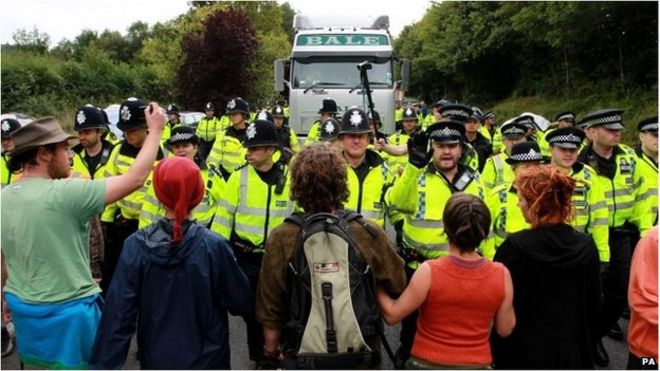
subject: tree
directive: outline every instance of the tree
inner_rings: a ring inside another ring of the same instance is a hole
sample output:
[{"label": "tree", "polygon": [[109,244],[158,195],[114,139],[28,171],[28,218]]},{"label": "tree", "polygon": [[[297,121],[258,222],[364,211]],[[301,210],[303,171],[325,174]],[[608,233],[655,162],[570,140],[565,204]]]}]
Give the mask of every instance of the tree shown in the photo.
[{"label": "tree", "polygon": [[35,26],[32,31],[28,31],[25,29],[19,29],[13,34],[12,39],[19,50],[30,51],[42,54],[47,52],[50,44],[50,36],[46,33],[41,33]]},{"label": "tree", "polygon": [[178,70],[176,84],[179,96],[178,101],[187,106],[201,107],[203,103],[210,100],[219,103],[223,103],[236,96],[248,96],[251,87],[249,67],[257,52],[257,44],[256,34],[249,17],[244,12],[230,9],[215,11],[204,20],[201,33],[190,33],[183,36],[181,43],[181,47],[183,54],[183,60]]}]

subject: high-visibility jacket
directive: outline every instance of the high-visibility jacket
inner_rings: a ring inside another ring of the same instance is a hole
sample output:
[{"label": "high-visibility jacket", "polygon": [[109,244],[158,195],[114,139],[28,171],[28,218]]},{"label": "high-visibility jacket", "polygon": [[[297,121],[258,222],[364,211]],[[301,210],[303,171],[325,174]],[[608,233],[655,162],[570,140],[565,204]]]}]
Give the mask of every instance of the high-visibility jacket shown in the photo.
[{"label": "high-visibility jacket", "polygon": [[646,194],[648,187],[638,166],[639,161],[633,149],[622,144],[613,149],[613,167],[610,173],[607,168],[600,166],[591,144],[581,150],[578,160],[589,165],[598,173],[598,177],[604,188],[605,196],[608,206],[609,227],[614,228],[622,227],[627,222],[634,223],[642,235],[653,226],[653,215],[649,213],[650,205]]},{"label": "high-visibility jacket", "polygon": [[[479,175],[460,165],[458,172],[451,184],[447,181],[445,177],[439,174],[431,162],[427,167],[419,169],[408,163],[401,176],[389,190],[386,194],[387,205],[404,214],[403,235],[403,244],[405,249],[415,250],[418,254],[427,259],[434,259],[448,254],[448,241],[442,220],[445,204],[454,192],[464,192],[483,199],[484,191]],[[419,261],[408,261],[408,266],[415,269],[419,266]]]},{"label": "high-visibility jacket", "polygon": [[183,125],[184,124],[179,121],[172,123],[168,121],[164,124],[163,129],[161,136],[161,144],[168,140],[171,136],[171,132],[173,128]]},{"label": "high-visibility jacket", "polygon": [[476,151],[472,145],[466,142],[461,142],[462,150],[462,154],[460,159],[460,163],[464,166],[469,169],[473,172],[478,172],[479,166],[479,160],[478,155]]},{"label": "high-visibility jacket", "polygon": [[245,138],[245,130],[237,130],[232,126],[219,135],[216,139],[207,159],[207,163],[217,168],[221,167],[229,173],[233,173],[237,168],[243,165],[246,161],[246,157],[247,149],[243,147],[242,143]]},{"label": "high-visibility jacket", "polygon": [[89,168],[85,159],[88,157],[87,153],[81,145],[77,145],[72,148],[73,153],[74,151],[72,168],[78,173],[85,174],[91,179],[102,179],[105,175],[105,169],[108,162],[114,146],[111,142],[105,140],[101,140],[102,147],[101,152],[101,157],[98,163],[94,169]]},{"label": "high-visibility jacket", "polygon": [[321,126],[320,120],[316,120],[312,125],[309,130],[308,134],[305,141],[305,146],[307,146],[319,141],[320,139],[320,124]]},{"label": "high-visibility jacket", "polygon": [[657,225],[658,219],[658,165],[647,155],[639,149],[636,151],[639,160],[638,163],[638,170],[647,185],[646,193],[636,198],[635,203],[642,203],[646,200],[649,205],[648,212],[651,216],[650,217],[643,214],[639,215],[634,215],[633,219],[637,219],[636,224],[640,224],[644,218],[649,218],[653,220],[653,225]]},{"label": "high-visibility jacket", "polygon": [[300,147],[298,139],[296,134],[293,129],[288,126],[283,126],[277,130],[278,140],[281,146],[288,148],[295,153],[300,152]]},{"label": "high-visibility jacket", "polygon": [[395,109],[395,122],[399,122],[402,120],[403,116],[404,108],[402,107],[398,107],[400,108]]},{"label": "high-visibility jacket", "polygon": [[599,253],[600,261],[605,262],[609,262],[610,253],[609,246],[608,209],[604,194],[605,192],[595,170],[587,165],[577,162],[576,161],[569,175],[576,181],[576,186],[573,193],[572,198],[575,214],[571,224],[577,230],[584,233],[591,234],[597,247]]},{"label": "high-visibility jacket", "polygon": [[347,180],[349,192],[349,196],[347,201],[344,205],[345,209],[355,211],[361,214],[366,218],[384,228],[385,224],[385,215],[386,209],[384,201],[384,196],[387,189],[394,182],[394,176],[382,157],[377,153],[368,149],[365,155],[365,161],[369,169],[367,174],[361,183],[358,178],[357,173],[351,165],[347,163]]},{"label": "high-visibility jacket", "polygon": [[[196,131],[196,135],[202,140],[206,142],[210,142],[215,140],[217,134],[221,133],[223,130],[223,125],[220,119],[216,117],[208,118],[205,117],[199,121],[197,127]],[[224,119],[226,116],[221,117]]]},{"label": "high-visibility jacket", "polygon": [[481,255],[492,260],[495,254],[496,249],[499,247],[509,234],[530,228],[530,225],[526,221],[518,204],[519,199],[516,190],[511,183],[506,183],[496,187],[488,192],[485,201],[489,209],[491,216],[491,228],[488,237],[481,246]]},{"label": "high-visibility jacket", "polygon": [[3,187],[19,179],[21,174],[14,174],[10,171],[8,165],[9,157],[4,151],[0,157],[0,175],[1,179],[0,186]]},{"label": "high-visibility jacket", "polygon": [[[139,220],[140,213],[145,196],[152,180],[152,171],[142,187],[114,203],[107,205],[102,214],[101,221],[106,222],[113,222],[118,209],[124,219]],[[140,149],[130,145],[124,140],[113,148],[105,169],[104,178],[125,174],[136,159]],[[158,162],[164,158],[164,152],[160,147],[157,157]]]},{"label": "high-visibility jacket", "polygon": [[503,141],[501,131],[499,128],[495,128],[495,132],[491,135],[490,131],[484,126],[480,126],[479,131],[483,136],[491,142],[493,149],[494,154],[498,153],[504,149]]},{"label": "high-visibility jacket", "polygon": [[[200,169],[205,188],[205,193],[200,203],[191,212],[191,219],[193,219],[199,224],[205,227],[209,228],[216,212],[226,185],[222,176],[216,173],[214,169],[210,168],[202,161],[196,161]],[[157,221],[165,216],[166,210],[157,198],[154,187],[152,182],[147,192],[141,211],[139,221],[139,228],[141,229]]]},{"label": "high-visibility jacket", "polygon": [[[405,166],[408,162],[408,156],[406,153],[405,155],[397,156],[390,155],[387,160],[388,160],[388,165],[393,172],[398,175],[402,173]],[[388,141],[391,145],[395,146],[406,145],[410,137],[408,134],[405,134],[402,129],[389,136]]]},{"label": "high-visibility jacket", "polygon": [[487,159],[483,170],[481,174],[481,178],[484,185],[489,191],[496,187],[506,183],[513,183],[515,176],[512,166],[505,161],[509,157],[505,152],[501,152],[493,156],[492,156]]},{"label": "high-visibility jacket", "polygon": [[230,176],[212,224],[211,230],[230,240],[232,239],[232,231],[239,238],[252,244],[255,248],[252,252],[263,252],[263,246],[270,232],[284,221],[294,210],[294,203],[289,199],[290,187],[290,180],[286,166],[280,165],[282,173],[280,182],[274,185],[268,184],[261,179],[254,167],[247,164],[238,169]]}]

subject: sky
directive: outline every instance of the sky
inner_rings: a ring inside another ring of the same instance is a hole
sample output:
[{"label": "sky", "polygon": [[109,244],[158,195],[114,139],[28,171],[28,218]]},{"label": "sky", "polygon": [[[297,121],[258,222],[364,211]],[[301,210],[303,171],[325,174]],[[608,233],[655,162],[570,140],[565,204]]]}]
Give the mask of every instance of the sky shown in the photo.
[{"label": "sky", "polygon": [[[129,25],[139,20],[151,24],[167,21],[187,11],[188,7],[187,2],[182,0],[18,0],[1,0],[0,5],[0,43],[11,43],[14,32],[19,29],[31,30],[36,26],[39,31],[49,34],[52,47],[64,39],[73,40],[84,28],[102,32],[105,28],[125,34]],[[376,16],[381,15],[390,15],[390,33],[396,37],[405,26],[419,21],[431,4],[431,0],[287,0],[297,13],[312,15],[344,16],[349,15],[353,17],[364,15]],[[279,4],[286,1],[277,0]]]}]

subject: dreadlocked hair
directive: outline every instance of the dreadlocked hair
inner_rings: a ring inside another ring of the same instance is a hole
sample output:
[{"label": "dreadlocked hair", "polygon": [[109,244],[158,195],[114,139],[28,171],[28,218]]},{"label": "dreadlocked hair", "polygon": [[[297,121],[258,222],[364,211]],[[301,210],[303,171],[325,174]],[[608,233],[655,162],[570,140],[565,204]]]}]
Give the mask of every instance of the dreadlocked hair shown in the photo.
[{"label": "dreadlocked hair", "polygon": [[572,200],[572,195],[576,184],[575,180],[570,177],[554,166],[548,165],[523,168],[516,176],[514,184],[519,195],[525,198],[527,202],[528,214],[529,221],[533,228],[545,226],[550,226],[570,222],[574,216],[574,210]]}]

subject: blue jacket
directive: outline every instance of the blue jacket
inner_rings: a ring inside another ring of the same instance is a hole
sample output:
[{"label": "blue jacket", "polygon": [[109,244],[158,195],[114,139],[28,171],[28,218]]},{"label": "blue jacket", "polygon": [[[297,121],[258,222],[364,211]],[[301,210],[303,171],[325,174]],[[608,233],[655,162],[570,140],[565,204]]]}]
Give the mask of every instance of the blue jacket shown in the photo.
[{"label": "blue jacket", "polygon": [[106,303],[96,337],[90,367],[94,369],[119,369],[123,367],[137,320],[139,356],[142,369],[230,369],[227,310],[234,315],[252,309],[253,301],[248,280],[237,264],[228,242],[223,238],[188,220],[182,225],[183,241],[177,246],[170,245],[172,223],[164,218],[146,228],[138,231],[126,239],[113,279],[106,296]]}]

